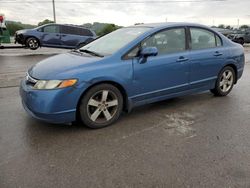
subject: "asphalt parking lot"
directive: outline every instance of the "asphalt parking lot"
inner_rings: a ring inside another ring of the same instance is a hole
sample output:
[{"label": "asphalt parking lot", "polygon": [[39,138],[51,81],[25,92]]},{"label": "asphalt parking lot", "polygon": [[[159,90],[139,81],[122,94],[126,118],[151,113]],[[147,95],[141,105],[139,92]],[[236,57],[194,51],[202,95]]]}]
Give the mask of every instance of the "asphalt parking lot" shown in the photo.
[{"label": "asphalt parking lot", "polygon": [[0,187],[31,187],[98,187],[102,188],[123,187],[197,187],[250,188],[250,70],[250,47],[245,47],[247,61],[243,77],[227,97],[215,97],[208,92],[168,100],[134,109],[131,113],[122,115],[119,121],[112,126],[97,130],[91,130],[79,125],[56,125],[40,122],[28,116],[22,107],[18,92],[18,86],[27,69],[38,61],[55,54],[67,51],[59,49],[42,49],[35,52],[29,50],[19,51],[0,51],[0,163]]}]

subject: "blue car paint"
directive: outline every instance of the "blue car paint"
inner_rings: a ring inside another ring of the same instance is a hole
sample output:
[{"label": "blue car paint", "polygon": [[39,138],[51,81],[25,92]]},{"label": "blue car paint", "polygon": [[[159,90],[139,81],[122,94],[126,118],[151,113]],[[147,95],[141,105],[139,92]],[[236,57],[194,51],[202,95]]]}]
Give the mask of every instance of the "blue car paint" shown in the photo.
[{"label": "blue car paint", "polygon": [[[31,29],[20,30],[15,34],[19,35],[22,34],[23,36],[23,40],[18,42],[20,43],[24,45],[25,45],[26,40],[30,37],[34,37],[38,39],[39,41],[40,46],[46,47],[50,47],[69,48],[75,48],[80,44],[84,43],[89,39],[94,39],[96,38],[96,34],[92,31],[88,29],[93,35],[94,36],[87,36],[70,34],[66,34],[60,33],[60,31],[57,33],[50,33],[39,31],[43,28],[47,26],[56,25],[60,27],[60,26],[64,26],[60,24],[47,24]],[[74,26],[70,26],[73,27],[79,28],[80,27]]]},{"label": "blue car paint", "polygon": [[[24,107],[31,115],[39,119],[55,123],[65,123],[75,121],[78,103],[81,97],[88,88],[96,84],[103,82],[107,82],[114,83],[122,87],[125,92],[126,101],[128,110],[132,109],[133,107],[174,97],[204,91],[214,88],[217,76],[222,68],[227,65],[232,65],[236,67],[237,73],[237,79],[241,78],[244,67],[244,52],[242,46],[232,42],[222,35],[214,31],[207,27],[195,24],[177,23],[167,23],[163,24],[147,25],[143,26],[152,28],[122,48],[112,55],[101,58],[88,55],[81,55],[77,53],[70,53],[58,55],[44,60],[37,64],[28,71],[30,76],[34,78],[44,80],[63,79],[78,78],[77,84],[73,87],[63,89],[45,90],[34,90],[31,86],[27,85],[24,79],[21,84],[20,92]],[[124,60],[122,57],[133,47],[144,39],[156,32],[166,28],[179,27],[200,27],[214,32],[221,37],[224,46],[201,50],[187,50],[183,52],[153,57],[148,57],[147,62],[141,65],[138,58]],[[185,57],[186,61],[176,61],[181,57]],[[219,56],[214,55],[218,51],[223,54]]]}]

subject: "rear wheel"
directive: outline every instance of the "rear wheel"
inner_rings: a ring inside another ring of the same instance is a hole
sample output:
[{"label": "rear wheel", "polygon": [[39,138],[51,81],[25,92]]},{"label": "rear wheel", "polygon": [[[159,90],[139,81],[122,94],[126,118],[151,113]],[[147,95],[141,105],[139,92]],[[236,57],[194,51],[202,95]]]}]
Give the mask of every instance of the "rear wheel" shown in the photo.
[{"label": "rear wheel", "polygon": [[233,87],[236,79],[235,72],[233,68],[229,66],[225,67],[224,67],[220,73],[217,79],[215,88],[210,91],[217,96],[225,96],[229,94]]},{"label": "rear wheel", "polygon": [[39,48],[40,44],[39,46],[39,42],[38,39],[34,38],[35,37],[32,37],[28,38],[26,42],[26,46],[32,50],[37,50],[35,49]]},{"label": "rear wheel", "polygon": [[123,99],[122,95],[118,89],[112,85],[108,84],[102,84],[95,86],[88,91],[83,97],[81,100],[79,109],[80,115],[82,121],[87,127],[94,128],[100,128],[105,127],[112,124],[113,123],[118,119],[122,111],[123,105]]}]

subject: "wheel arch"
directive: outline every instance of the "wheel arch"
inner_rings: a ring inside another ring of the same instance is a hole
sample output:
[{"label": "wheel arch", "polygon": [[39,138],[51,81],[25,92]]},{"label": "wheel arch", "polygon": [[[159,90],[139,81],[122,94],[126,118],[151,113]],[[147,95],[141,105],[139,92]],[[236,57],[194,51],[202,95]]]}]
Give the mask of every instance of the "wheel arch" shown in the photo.
[{"label": "wheel arch", "polygon": [[100,81],[93,84],[86,88],[88,89],[84,90],[78,100],[77,105],[76,120],[79,120],[80,119],[80,115],[79,110],[81,100],[88,91],[92,88],[98,85],[103,84],[109,84],[114,86],[121,92],[123,99],[123,111],[124,111],[128,112],[130,109],[129,100],[128,102],[128,97],[127,93],[125,89],[120,83],[113,81],[109,80],[105,80],[107,81]]}]

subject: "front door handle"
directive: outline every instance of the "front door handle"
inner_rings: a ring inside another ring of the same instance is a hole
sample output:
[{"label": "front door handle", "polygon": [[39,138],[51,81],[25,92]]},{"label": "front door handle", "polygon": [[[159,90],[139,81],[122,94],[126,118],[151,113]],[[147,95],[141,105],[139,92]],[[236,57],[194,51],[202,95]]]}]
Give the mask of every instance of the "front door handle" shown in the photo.
[{"label": "front door handle", "polygon": [[214,56],[220,56],[224,54],[218,51],[217,50],[214,54]]},{"label": "front door handle", "polygon": [[189,60],[189,59],[183,56],[180,56],[177,60],[177,62],[184,62]]}]

